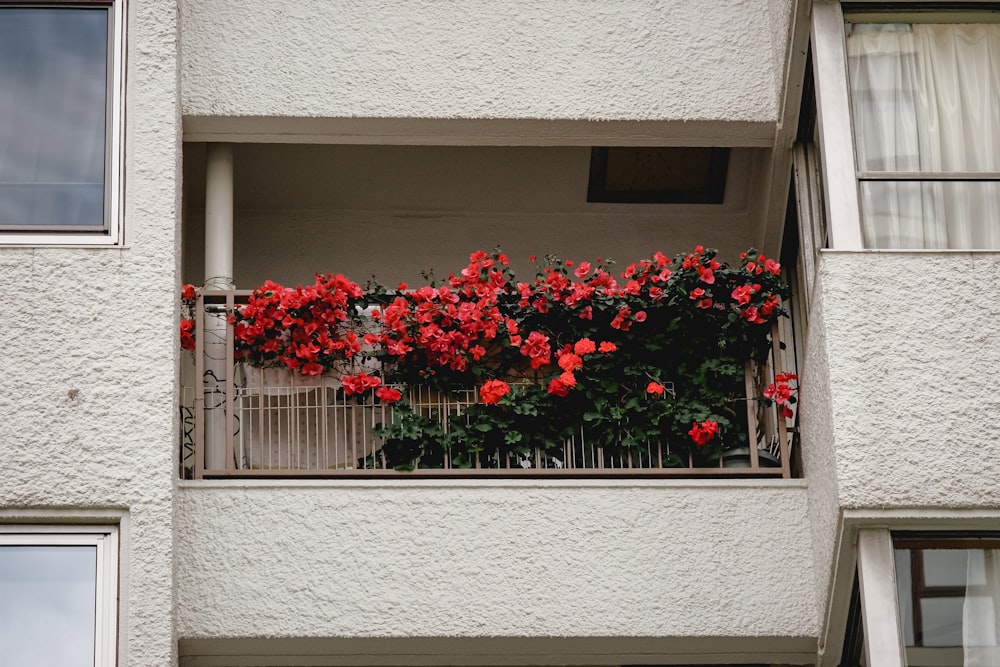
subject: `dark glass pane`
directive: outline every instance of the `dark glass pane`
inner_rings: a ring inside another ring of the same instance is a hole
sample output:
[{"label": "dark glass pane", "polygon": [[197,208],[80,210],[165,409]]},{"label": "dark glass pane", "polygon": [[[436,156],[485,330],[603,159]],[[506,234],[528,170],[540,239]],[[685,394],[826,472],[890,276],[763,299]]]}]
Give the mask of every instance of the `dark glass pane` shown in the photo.
[{"label": "dark glass pane", "polygon": [[107,134],[108,8],[0,8],[0,227],[101,227],[105,226],[104,195]]},{"label": "dark glass pane", "polygon": [[3,649],[0,664],[19,665],[32,665],[36,667],[93,667],[94,659],[97,549],[93,546],[0,546],[0,645]]}]

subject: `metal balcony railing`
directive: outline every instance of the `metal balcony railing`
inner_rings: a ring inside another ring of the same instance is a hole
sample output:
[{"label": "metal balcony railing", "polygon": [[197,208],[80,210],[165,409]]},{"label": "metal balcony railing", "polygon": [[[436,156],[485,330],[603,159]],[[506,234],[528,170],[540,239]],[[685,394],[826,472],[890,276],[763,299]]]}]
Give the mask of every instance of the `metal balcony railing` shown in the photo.
[{"label": "metal balcony railing", "polygon": [[[684,447],[679,466],[667,439],[637,447],[606,449],[589,442],[586,425],[559,447],[520,452],[478,453],[458,466],[450,451],[412,461],[412,470],[394,470],[383,453],[386,443],[372,433],[375,427],[392,422],[396,417],[393,407],[377,400],[374,394],[346,397],[338,377],[308,378],[284,369],[260,369],[233,362],[234,336],[226,315],[249,295],[250,291],[213,291],[199,294],[196,309],[197,344],[182,367],[180,472],[184,478],[275,477],[509,476],[564,477],[791,477],[791,451],[797,431],[775,406],[752,400],[745,400],[748,441],[757,445],[731,450],[713,458],[697,458]],[[463,418],[463,412],[476,402],[475,389],[449,393],[419,386],[399,388],[415,413],[437,421],[445,433]],[[772,333],[771,358],[765,366],[746,363],[745,397],[760,396],[762,387],[782,371],[782,348],[777,324]],[[670,386],[662,400],[670,400]]]}]

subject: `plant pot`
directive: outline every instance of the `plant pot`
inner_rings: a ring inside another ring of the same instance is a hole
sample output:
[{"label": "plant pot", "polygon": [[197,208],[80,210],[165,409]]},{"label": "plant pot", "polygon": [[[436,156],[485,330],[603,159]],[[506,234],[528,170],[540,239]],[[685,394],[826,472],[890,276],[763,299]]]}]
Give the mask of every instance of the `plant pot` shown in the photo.
[{"label": "plant pot", "polygon": [[[722,460],[722,467],[727,468],[751,468],[751,453],[749,447],[739,447],[721,452]],[[780,460],[765,449],[758,449],[758,466],[761,468],[777,468],[782,466]],[[719,458],[719,454],[714,454],[705,459],[711,468],[718,466]]]}]

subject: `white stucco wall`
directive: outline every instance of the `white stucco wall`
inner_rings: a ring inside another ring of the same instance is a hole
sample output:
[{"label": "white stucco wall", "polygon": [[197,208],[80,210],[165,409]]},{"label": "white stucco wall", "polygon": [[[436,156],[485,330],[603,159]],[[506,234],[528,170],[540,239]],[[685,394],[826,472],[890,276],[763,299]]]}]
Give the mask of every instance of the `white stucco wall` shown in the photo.
[{"label": "white stucco wall", "polygon": [[803,358],[799,369],[801,392],[799,411],[801,442],[801,457],[804,477],[809,480],[809,514],[815,569],[818,574],[815,581],[818,607],[825,612],[829,601],[832,572],[836,559],[836,545],[841,515],[836,464],[835,434],[831,401],[830,368],[828,353],[828,332],[822,286],[813,290],[808,318],[809,325]]},{"label": "white stucco wall", "polygon": [[800,482],[557,481],[394,480],[323,482],[185,482],[178,491],[178,632],[180,637],[727,637],[793,639],[816,637],[818,630],[805,486]]},{"label": "white stucco wall", "polygon": [[120,562],[126,590],[119,619],[122,665],[157,667],[174,664],[172,545],[172,490],[176,475],[175,426],[179,143],[180,126],[177,102],[176,4],[166,0],[129,2],[128,44],[125,227],[129,245],[126,249],[0,248],[0,271],[5,287],[0,296],[0,337],[5,342],[0,409],[4,422],[0,435],[0,521],[60,521],[99,520],[102,509],[126,512]]},{"label": "white stucco wall", "polygon": [[370,3],[322,0],[276,3],[265,0],[185,0],[180,3],[183,32],[183,109],[185,116],[244,116],[694,120],[775,121],[790,0],[744,0],[737,2],[705,2],[701,0],[630,0],[623,2],[544,0],[441,2],[434,0]]},{"label": "white stucco wall", "polygon": [[849,253],[825,252],[820,267],[823,308],[839,500],[843,507],[1000,507],[1000,399],[996,379],[1000,374],[1000,300],[996,297],[1000,278],[1000,253]]}]

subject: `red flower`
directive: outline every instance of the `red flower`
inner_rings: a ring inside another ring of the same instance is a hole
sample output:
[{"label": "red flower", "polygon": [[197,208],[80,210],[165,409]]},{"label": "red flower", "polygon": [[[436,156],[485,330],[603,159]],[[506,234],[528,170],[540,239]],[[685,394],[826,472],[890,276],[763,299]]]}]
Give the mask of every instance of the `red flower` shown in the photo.
[{"label": "red flower", "polygon": [[665,389],[663,385],[659,383],[655,382],[650,382],[646,388],[646,392],[651,395],[662,396],[664,393]]},{"label": "red flower", "polygon": [[342,380],[345,395],[349,396],[356,394],[364,393],[367,389],[378,387],[381,383],[381,378],[368,376],[364,372],[360,372],[357,376],[345,376]]},{"label": "red flower", "polygon": [[593,353],[597,350],[595,343],[588,338],[582,338],[574,346],[574,353],[579,356]]},{"label": "red flower", "polygon": [[711,420],[707,420],[700,423],[692,422],[692,428],[687,432],[698,447],[703,446],[712,440],[718,433],[718,422]]},{"label": "red flower", "polygon": [[732,298],[740,305],[745,305],[750,303],[751,297],[753,290],[750,285],[741,285],[734,289],[731,294]]},{"label": "red flower", "polygon": [[571,371],[577,369],[582,368],[583,364],[581,356],[571,353],[560,355],[558,360],[558,364],[561,369],[565,371]]},{"label": "red flower", "polygon": [[194,333],[195,327],[195,322],[192,320],[184,319],[180,321],[180,341],[181,349],[186,350],[194,350],[196,341]]},{"label": "red flower", "polygon": [[530,358],[531,368],[537,369],[551,362],[550,354],[549,337],[537,331],[533,331],[529,335],[526,341],[522,343],[520,351],[523,356]]},{"label": "red flower", "polygon": [[[763,392],[763,396],[768,399],[773,400],[779,405],[790,403],[795,390],[790,387],[788,382],[793,381],[797,381],[797,375],[792,373],[783,373],[776,376],[776,382],[768,385]],[[786,406],[785,412],[787,417],[789,411]]]},{"label": "red flower", "polygon": [[493,379],[486,381],[480,389],[480,394],[481,400],[484,404],[491,405],[498,403],[504,396],[510,393],[510,386],[505,381]]},{"label": "red flower", "polygon": [[576,379],[573,373],[569,371],[560,374],[558,379],[562,384],[568,388],[571,388],[577,385]]},{"label": "red flower", "polygon": [[324,368],[320,363],[310,362],[305,364],[301,367],[300,372],[304,375],[309,375],[314,376],[322,374],[324,370]]},{"label": "red flower", "polygon": [[552,379],[549,384],[547,389],[547,393],[561,397],[567,396],[569,392],[569,387],[563,382],[561,378],[557,377]]},{"label": "red flower", "polygon": [[196,298],[196,294],[195,287],[191,284],[186,284],[182,286],[181,298],[185,300],[193,300]]},{"label": "red flower", "polygon": [[766,322],[759,314],[758,309],[754,306],[749,306],[742,311],[741,316],[750,323],[759,324]]},{"label": "red flower", "polygon": [[583,279],[591,270],[591,266],[589,262],[581,262],[575,270],[574,273],[577,278]]},{"label": "red flower", "polygon": [[402,399],[402,393],[393,387],[382,386],[376,389],[375,394],[379,399],[388,404],[392,404]]},{"label": "red flower", "polygon": [[607,341],[604,341],[599,344],[598,351],[605,354],[612,353],[617,351],[617,347],[615,343]]}]

